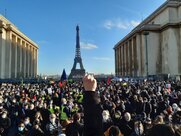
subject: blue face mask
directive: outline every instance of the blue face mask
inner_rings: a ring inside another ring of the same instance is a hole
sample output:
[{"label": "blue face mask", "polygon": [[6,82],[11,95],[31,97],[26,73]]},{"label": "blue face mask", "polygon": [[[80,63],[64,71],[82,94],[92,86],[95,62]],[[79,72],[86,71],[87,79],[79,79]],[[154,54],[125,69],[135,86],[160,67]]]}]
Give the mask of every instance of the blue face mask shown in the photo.
[{"label": "blue face mask", "polygon": [[22,132],[24,129],[24,127],[18,127],[18,130]]}]

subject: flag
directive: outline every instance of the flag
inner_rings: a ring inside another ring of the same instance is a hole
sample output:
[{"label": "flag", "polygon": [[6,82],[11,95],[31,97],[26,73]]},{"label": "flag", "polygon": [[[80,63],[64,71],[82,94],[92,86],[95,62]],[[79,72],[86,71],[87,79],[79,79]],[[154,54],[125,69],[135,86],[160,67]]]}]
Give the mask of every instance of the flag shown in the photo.
[{"label": "flag", "polygon": [[59,83],[60,88],[61,87],[63,86],[63,85],[61,81]]},{"label": "flag", "polygon": [[111,81],[111,78],[109,76],[107,80],[107,85],[110,85]]},{"label": "flag", "polygon": [[67,80],[67,76],[64,68],[61,76],[61,81]]}]

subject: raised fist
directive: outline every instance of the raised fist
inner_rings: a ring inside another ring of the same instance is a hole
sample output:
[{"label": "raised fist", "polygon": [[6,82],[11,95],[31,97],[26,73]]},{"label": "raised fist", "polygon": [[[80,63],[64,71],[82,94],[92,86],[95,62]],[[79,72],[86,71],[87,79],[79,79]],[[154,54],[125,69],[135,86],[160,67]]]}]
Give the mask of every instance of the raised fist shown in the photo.
[{"label": "raised fist", "polygon": [[95,91],[97,87],[97,82],[95,78],[94,79],[93,75],[85,75],[83,79],[83,85],[85,90],[88,91]]}]

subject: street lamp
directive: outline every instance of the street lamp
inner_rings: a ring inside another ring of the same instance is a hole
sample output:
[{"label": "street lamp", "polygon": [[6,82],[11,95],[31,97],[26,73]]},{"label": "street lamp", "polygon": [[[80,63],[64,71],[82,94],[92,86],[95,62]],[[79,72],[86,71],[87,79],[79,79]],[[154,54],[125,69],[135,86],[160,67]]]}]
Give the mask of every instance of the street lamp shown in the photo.
[{"label": "street lamp", "polygon": [[150,34],[148,33],[150,32],[147,31],[143,32],[143,33],[145,37],[145,41],[146,51],[146,74],[148,80],[148,53],[147,40],[147,36]]}]

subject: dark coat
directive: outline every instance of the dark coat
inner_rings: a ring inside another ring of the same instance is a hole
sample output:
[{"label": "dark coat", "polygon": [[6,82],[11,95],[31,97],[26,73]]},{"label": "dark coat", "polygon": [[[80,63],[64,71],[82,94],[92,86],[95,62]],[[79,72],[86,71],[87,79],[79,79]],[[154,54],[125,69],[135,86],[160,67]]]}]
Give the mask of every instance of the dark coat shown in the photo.
[{"label": "dark coat", "polygon": [[96,92],[90,91],[85,91],[84,94],[83,102],[84,112],[84,136],[103,136],[103,131],[102,114],[102,109],[100,104],[100,100]]},{"label": "dark coat", "polygon": [[66,136],[83,136],[83,124],[82,124],[78,122],[72,122],[74,123],[70,123],[66,128],[66,131],[65,132]]}]

